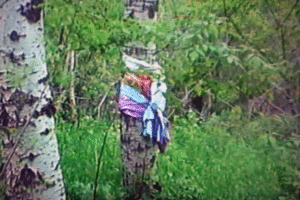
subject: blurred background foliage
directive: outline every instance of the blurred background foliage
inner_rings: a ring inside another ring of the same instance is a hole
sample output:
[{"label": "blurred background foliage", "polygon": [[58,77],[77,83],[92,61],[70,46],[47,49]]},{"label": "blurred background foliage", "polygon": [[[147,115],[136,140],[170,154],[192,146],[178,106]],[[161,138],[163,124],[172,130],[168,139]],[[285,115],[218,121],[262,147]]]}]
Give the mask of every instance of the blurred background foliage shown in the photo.
[{"label": "blurred background foliage", "polygon": [[[146,45],[150,43],[155,43],[157,48],[157,59],[164,68],[169,89],[168,94],[168,113],[173,115],[185,113],[193,107],[197,110],[206,114],[228,108],[238,102],[244,103],[248,100],[262,95],[274,99],[274,90],[291,88],[295,94],[293,101],[299,101],[299,24],[299,1],[277,1],[273,0],[255,1],[212,1],[192,1],[181,0],[160,2],[160,17],[158,22],[140,22],[123,18],[124,2],[116,1],[69,1],[61,0],[55,1],[47,0],[45,4],[45,28],[47,52],[47,62],[49,67],[51,83],[59,100],[59,104],[67,106],[69,100],[64,98],[70,89],[71,76],[67,53],[71,51],[76,51],[74,76],[77,107],[82,115],[97,116],[99,103],[106,94],[109,98],[105,101],[103,111],[107,116],[111,116],[115,109],[107,105],[114,96],[116,90],[112,88],[119,80],[124,69],[121,58],[123,45],[131,41],[141,41]],[[62,112],[68,112],[67,109],[61,109]],[[196,105],[193,101],[201,102]]]},{"label": "blurred background foliage", "polygon": [[[300,0],[171,0],[160,0],[159,9],[159,20],[140,22],[123,17],[125,2],[116,0],[89,0],[85,1],[73,0],[44,0],[46,51],[50,82],[54,95],[54,103],[57,108],[56,119],[60,128],[58,132],[67,190],[70,195],[84,195],[76,187],[84,184],[85,190],[89,189],[88,181],[81,181],[75,177],[69,162],[86,162],[94,157],[97,137],[101,141],[103,128],[90,124],[117,119],[117,84],[125,70],[122,60],[122,49],[128,42],[139,41],[146,45],[156,43],[156,55],[158,63],[163,67],[168,87],[166,116],[172,121],[174,141],[167,153],[159,157],[158,166],[158,178],[165,189],[159,198],[168,199],[217,199],[221,198],[230,199],[297,199],[299,195],[299,152],[300,96],[300,38]],[[85,141],[88,127],[94,127],[93,133],[99,132],[91,142],[83,141],[82,145],[87,144],[95,145],[81,159],[77,155],[67,156],[76,150],[72,147],[80,137]],[[101,194],[108,195],[119,187],[108,181]],[[69,199],[87,199],[83,196]],[[103,169],[103,173],[112,173],[107,169]],[[117,160],[119,156],[116,150],[114,155]],[[109,169],[116,169],[117,163]],[[67,144],[68,139],[74,143]],[[193,156],[191,152],[200,153]],[[101,196],[106,200],[110,197]]]}]

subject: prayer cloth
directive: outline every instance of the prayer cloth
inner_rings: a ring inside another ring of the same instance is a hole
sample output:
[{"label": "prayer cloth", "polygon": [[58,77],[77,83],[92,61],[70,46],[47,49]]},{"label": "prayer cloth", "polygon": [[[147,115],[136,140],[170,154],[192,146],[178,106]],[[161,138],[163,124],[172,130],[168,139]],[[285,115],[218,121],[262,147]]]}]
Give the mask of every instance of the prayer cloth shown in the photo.
[{"label": "prayer cloth", "polygon": [[[167,119],[163,117],[163,112],[165,109],[166,100],[163,94],[166,90],[166,84],[162,80],[151,80],[151,76],[140,76],[130,73],[126,74],[121,83],[120,91],[119,108],[121,112],[129,116],[139,119],[142,123],[143,130],[141,130],[141,135],[146,137],[150,137],[154,143],[158,144],[159,147],[164,146],[170,141],[169,123]],[[149,64],[144,61],[140,61],[125,55],[123,58],[127,67],[132,70],[136,71],[141,68],[150,71],[154,72],[156,74],[161,74],[161,68],[156,62],[153,66]]]}]

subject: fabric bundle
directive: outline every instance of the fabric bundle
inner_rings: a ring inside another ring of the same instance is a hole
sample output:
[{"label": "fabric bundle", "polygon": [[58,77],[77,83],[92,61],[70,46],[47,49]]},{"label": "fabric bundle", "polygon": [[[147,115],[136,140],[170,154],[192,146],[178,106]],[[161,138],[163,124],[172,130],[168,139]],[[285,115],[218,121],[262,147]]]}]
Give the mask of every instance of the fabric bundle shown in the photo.
[{"label": "fabric bundle", "polygon": [[[165,147],[170,140],[170,134],[168,124],[168,120],[163,117],[163,112],[165,108],[166,101],[163,95],[164,92],[166,92],[166,85],[160,80],[153,80],[151,76],[145,76],[147,75],[140,76],[133,73],[127,73],[124,77],[121,84],[120,91],[119,108],[121,112],[129,116],[139,119],[143,124],[143,130],[140,131],[143,136],[152,138],[153,143],[157,143],[159,147]],[[134,71],[141,67],[141,66],[147,67],[148,70],[155,70],[155,73],[161,73],[156,64],[156,67],[151,68],[151,65],[147,64],[145,65],[144,61],[140,61],[130,57],[126,55],[125,63],[128,68],[134,66]]]}]

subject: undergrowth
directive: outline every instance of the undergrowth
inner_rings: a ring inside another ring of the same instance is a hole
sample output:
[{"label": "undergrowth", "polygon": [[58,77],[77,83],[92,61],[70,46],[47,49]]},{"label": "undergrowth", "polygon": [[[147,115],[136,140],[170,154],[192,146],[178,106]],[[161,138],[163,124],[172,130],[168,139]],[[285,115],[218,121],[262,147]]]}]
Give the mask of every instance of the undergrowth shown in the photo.
[{"label": "undergrowth", "polygon": [[[219,116],[215,116],[206,122],[201,122],[195,115],[191,114],[184,118],[175,117],[172,127],[173,140],[167,152],[158,156],[156,173],[153,178],[158,181],[163,190],[155,197],[159,199],[284,199],[299,199],[300,184],[299,137],[291,135],[291,126],[287,127],[285,120],[278,117],[270,117],[262,116],[249,120],[243,113],[240,108],[236,107],[232,111],[224,112]],[[89,119],[82,122],[78,128],[66,123],[59,123],[57,128],[61,157],[61,161],[68,199],[92,199],[94,181],[97,157],[106,131],[107,131],[109,122]],[[109,134],[104,151],[103,164],[101,168],[97,194],[100,199],[121,199],[124,194],[122,183],[120,144],[117,126]]]},{"label": "undergrowth", "polygon": [[[110,122],[109,121],[87,120],[82,120],[82,125],[78,127],[67,123],[57,123],[56,133],[58,138],[60,154],[61,154],[61,162],[67,196],[68,199],[83,199],[81,200],[93,199],[94,185],[98,160],[105,133],[108,131]],[[108,134],[101,165],[98,182],[97,195],[98,199],[120,199],[123,193],[122,189],[120,165],[121,160],[119,138],[116,127],[113,127]]]}]

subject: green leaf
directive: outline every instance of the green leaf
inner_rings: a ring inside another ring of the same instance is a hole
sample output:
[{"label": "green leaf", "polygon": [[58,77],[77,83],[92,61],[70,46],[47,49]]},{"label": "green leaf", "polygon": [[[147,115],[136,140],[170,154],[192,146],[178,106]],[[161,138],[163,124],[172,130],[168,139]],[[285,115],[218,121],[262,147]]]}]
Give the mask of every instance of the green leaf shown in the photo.
[{"label": "green leaf", "polygon": [[229,56],[231,57],[227,57],[227,60],[230,65],[234,60],[233,57]]},{"label": "green leaf", "polygon": [[192,51],[189,55],[190,59],[192,62],[196,61],[199,57],[199,56],[198,52],[194,51]]}]

